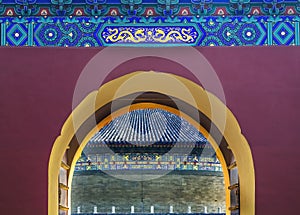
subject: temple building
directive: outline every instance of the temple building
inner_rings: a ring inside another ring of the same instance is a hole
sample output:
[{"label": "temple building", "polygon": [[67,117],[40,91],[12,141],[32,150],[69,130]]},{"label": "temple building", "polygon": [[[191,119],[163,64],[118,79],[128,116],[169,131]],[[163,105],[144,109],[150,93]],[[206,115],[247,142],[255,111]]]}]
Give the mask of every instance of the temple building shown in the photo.
[{"label": "temple building", "polygon": [[297,214],[300,189],[299,159],[300,81],[300,0],[294,0],[0,0],[0,69],[1,169],[0,214],[19,215],[127,215],[171,215],[262,215]]},{"label": "temple building", "polygon": [[187,213],[188,209],[200,212],[225,212],[225,198],[224,181],[221,165],[214,150],[202,134],[186,121],[171,113],[158,109],[144,109],[132,111],[116,118],[94,135],[84,148],[81,157],[76,163],[72,187],[72,205],[73,213],[79,212],[90,212],[94,210],[105,212],[111,212],[113,206],[116,213],[130,213],[131,205],[135,207],[135,212],[151,213],[151,205],[154,212],[165,213],[170,212],[169,208],[178,213]]}]

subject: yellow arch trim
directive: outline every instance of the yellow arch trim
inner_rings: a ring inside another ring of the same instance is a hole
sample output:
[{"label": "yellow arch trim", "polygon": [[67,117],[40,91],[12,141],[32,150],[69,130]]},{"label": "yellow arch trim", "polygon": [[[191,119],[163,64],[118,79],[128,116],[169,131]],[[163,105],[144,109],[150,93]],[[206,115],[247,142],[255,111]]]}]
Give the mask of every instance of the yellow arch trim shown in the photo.
[{"label": "yellow arch trim", "polygon": [[[139,92],[145,92],[149,91],[156,92],[180,99],[197,109],[209,118],[223,134],[227,142],[235,157],[239,170],[240,196],[240,215],[255,215],[255,181],[254,166],[250,147],[241,132],[238,122],[230,110],[216,97],[195,83],[185,78],[171,74],[163,73],[141,71],[128,74],[113,80],[101,86],[99,90],[91,92],[74,110],[67,119],[62,128],[61,134],[54,143],[50,156],[48,174],[48,215],[58,215],[58,180],[59,170],[63,156],[72,138],[78,129],[89,117],[106,104],[124,96]],[[224,125],[223,119],[213,116],[211,106],[215,110],[225,111],[226,120]],[[189,92],[192,97],[186,96],[186,92],[177,89],[178,83],[182,84]],[[121,86],[122,90],[119,90]]]}]

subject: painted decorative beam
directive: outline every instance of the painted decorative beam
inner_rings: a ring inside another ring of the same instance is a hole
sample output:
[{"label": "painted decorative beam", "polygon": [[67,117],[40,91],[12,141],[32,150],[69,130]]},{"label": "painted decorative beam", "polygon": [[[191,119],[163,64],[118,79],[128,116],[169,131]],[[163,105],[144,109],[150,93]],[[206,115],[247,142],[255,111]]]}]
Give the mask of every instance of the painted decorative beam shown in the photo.
[{"label": "painted decorative beam", "polygon": [[299,16],[283,16],[198,16],[158,17],[142,17],[132,16],[128,17],[74,16],[57,17],[41,16],[0,17],[1,33],[1,46],[30,46],[53,47],[77,47],[120,46],[240,46],[289,45],[299,45]]},{"label": "painted decorative beam", "polygon": [[105,154],[92,154],[88,155],[88,158],[83,154],[80,158],[76,164],[75,168],[75,172],[97,171],[110,170],[167,170],[194,171],[217,172],[222,173],[222,167],[219,161],[216,157],[207,157],[199,155],[194,155],[184,156],[180,154],[173,154],[161,156],[162,155],[151,153],[131,153],[119,155],[113,154]]}]

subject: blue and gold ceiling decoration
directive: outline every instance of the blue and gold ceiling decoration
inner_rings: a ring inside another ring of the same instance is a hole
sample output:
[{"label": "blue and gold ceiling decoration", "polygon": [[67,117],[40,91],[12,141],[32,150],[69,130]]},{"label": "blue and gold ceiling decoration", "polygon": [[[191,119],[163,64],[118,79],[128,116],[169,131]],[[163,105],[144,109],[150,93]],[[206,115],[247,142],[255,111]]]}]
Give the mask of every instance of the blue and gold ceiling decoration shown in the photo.
[{"label": "blue and gold ceiling decoration", "polygon": [[300,0],[0,0],[1,46],[35,46],[76,47],[81,46],[86,47],[113,46],[249,46],[282,45],[288,46],[299,45]]}]

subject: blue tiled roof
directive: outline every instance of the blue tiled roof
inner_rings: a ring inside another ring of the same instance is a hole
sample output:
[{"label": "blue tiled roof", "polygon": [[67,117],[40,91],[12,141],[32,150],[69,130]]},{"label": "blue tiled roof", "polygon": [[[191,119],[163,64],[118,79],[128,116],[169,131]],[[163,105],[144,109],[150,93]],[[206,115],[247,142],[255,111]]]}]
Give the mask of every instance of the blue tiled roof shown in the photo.
[{"label": "blue tiled roof", "polygon": [[184,143],[188,142],[199,143],[206,143],[207,141],[205,137],[194,127],[184,119],[176,115],[161,109],[143,109],[141,110],[135,110],[125,114],[116,118],[103,128],[90,140],[89,144],[112,143],[130,143],[134,144],[155,143],[178,143],[176,142]]}]

